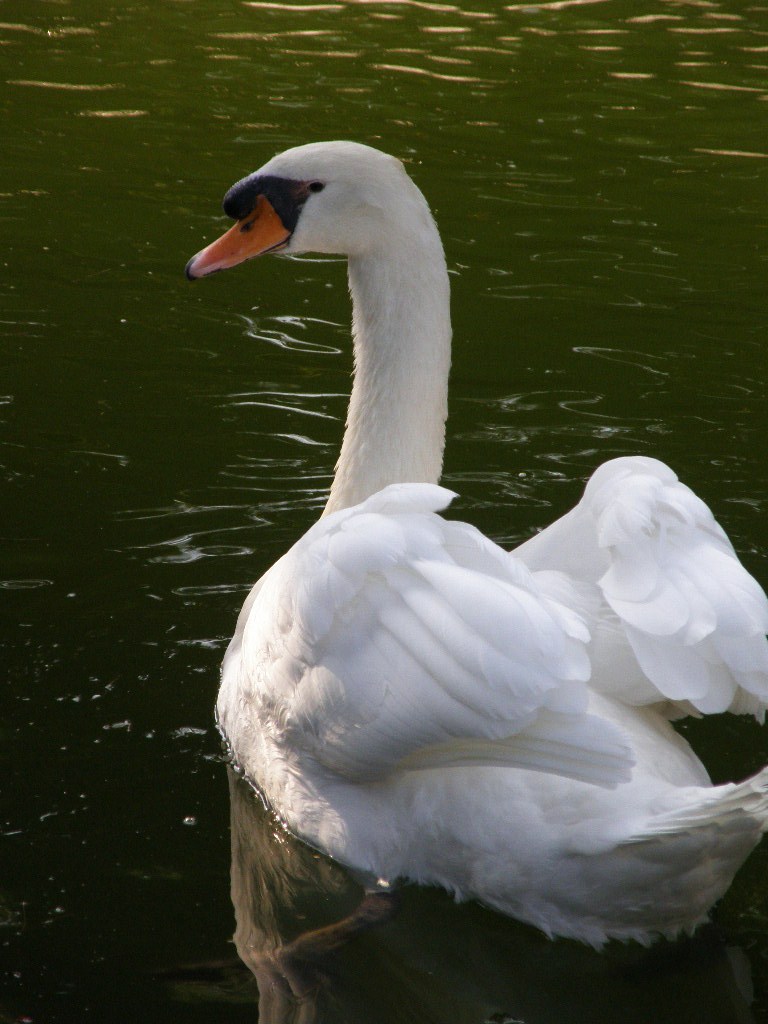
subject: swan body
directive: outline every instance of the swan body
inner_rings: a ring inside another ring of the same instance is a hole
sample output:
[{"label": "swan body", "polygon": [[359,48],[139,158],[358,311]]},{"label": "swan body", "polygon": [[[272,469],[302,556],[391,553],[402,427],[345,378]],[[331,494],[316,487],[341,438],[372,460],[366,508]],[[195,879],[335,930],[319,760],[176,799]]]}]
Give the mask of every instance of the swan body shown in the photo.
[{"label": "swan body", "polygon": [[322,143],[290,149],[232,187],[223,204],[236,225],[191,260],[186,271],[192,280],[265,252],[337,252],[347,255],[352,302],[355,373],[344,441],[324,516],[259,580],[246,600],[224,663],[216,714],[234,759],[294,832],[376,885],[403,878],[444,887],[461,899],[475,898],[544,930],[599,946],[610,938],[648,940],[696,928],[768,826],[768,768],[742,783],[714,786],[696,755],[669,723],[676,717],[730,711],[763,717],[768,698],[768,602],[708,509],[663,463],[644,457],[615,459],[597,469],[575,509],[509,554],[470,526],[440,516],[454,495],[440,486],[450,348],[448,278],[440,239],[425,200],[397,159],[355,143]]}]

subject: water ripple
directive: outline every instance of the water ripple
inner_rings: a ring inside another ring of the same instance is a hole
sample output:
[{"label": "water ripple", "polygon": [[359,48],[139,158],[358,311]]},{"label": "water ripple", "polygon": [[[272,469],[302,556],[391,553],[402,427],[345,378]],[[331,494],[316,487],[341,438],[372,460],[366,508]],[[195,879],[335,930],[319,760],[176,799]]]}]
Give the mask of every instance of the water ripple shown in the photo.
[{"label": "water ripple", "polygon": [[117,513],[115,518],[120,521],[149,520],[173,517],[215,513],[232,508],[229,504],[203,505],[192,505],[179,500],[170,505],[157,508],[141,509],[128,509]]},{"label": "water ripple", "polygon": [[251,406],[262,407],[282,412],[289,412],[326,420],[337,421],[339,417],[324,411],[308,408],[302,403],[308,400],[325,401],[332,399],[346,398],[348,396],[331,393],[291,393],[268,390],[237,392],[227,395],[227,404],[235,407],[242,406]]},{"label": "water ripple", "polygon": [[632,350],[598,346],[574,346],[572,351],[612,362],[627,364],[641,369],[650,374],[667,377],[669,376],[669,371],[648,364],[653,361],[667,362],[669,358],[665,355],[660,355]]},{"label": "water ripple", "polygon": [[[343,328],[340,324],[316,318],[291,316],[283,316],[255,319],[241,314],[240,319],[247,325],[246,336],[291,351],[337,355],[342,351],[342,347],[298,337],[295,332],[298,329],[305,331],[317,324],[338,330]],[[274,328],[264,327],[265,321],[281,325]]]},{"label": "water ripple", "polygon": [[0,589],[9,590],[25,590],[42,588],[53,585],[53,581],[49,579],[33,579],[14,579],[0,580]]}]

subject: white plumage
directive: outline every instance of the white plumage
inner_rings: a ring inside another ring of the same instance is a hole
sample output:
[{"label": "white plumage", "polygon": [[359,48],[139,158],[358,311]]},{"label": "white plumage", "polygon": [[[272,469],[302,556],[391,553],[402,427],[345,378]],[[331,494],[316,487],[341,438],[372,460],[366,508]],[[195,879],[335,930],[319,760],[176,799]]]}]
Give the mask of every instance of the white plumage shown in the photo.
[{"label": "white plumage", "polygon": [[227,200],[239,223],[190,262],[187,275],[196,278],[266,251],[340,251],[349,257],[356,371],[345,438],[326,514],[257,583],[245,604],[224,662],[217,717],[236,760],[294,832],[375,883],[403,878],[442,885],[461,898],[476,898],[545,930],[600,945],[609,937],[644,940],[695,928],[725,889],[768,823],[768,770],[739,785],[712,786],[703,765],[669,723],[676,716],[730,711],[763,717],[768,697],[768,600],[742,566],[708,508],[663,464],[648,458],[618,458],[596,470],[578,507],[509,555],[470,526],[440,517],[453,495],[437,485],[442,458],[450,341],[447,277],[442,247],[425,201],[397,160],[354,143],[325,143],[289,150],[232,188]]}]

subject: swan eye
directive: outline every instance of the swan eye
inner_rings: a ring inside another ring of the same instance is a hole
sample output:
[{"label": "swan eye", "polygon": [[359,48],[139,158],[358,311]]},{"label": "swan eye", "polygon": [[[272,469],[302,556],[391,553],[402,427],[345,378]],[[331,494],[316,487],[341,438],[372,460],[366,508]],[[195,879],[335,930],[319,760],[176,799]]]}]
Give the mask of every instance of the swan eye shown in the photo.
[{"label": "swan eye", "polygon": [[325,187],[324,183],[319,181],[311,181],[308,186],[308,190],[313,193],[317,193],[322,191]]}]

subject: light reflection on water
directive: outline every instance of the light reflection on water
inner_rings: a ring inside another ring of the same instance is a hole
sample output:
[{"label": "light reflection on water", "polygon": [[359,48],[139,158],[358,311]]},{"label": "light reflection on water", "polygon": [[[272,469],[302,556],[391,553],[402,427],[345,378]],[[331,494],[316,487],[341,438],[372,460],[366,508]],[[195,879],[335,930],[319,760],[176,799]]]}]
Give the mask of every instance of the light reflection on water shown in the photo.
[{"label": "light reflection on water", "polygon": [[[247,335],[256,340],[265,342],[288,350],[318,353],[337,354],[341,351],[339,347],[299,337],[284,328],[271,328],[261,321],[257,323],[254,319],[245,316],[241,317],[248,324]],[[314,319],[291,316],[268,318],[279,324],[289,326],[295,329],[306,329],[310,323],[319,324],[324,327],[339,327],[340,325]]]},{"label": "light reflection on water", "polygon": [[[129,1019],[176,1021],[188,1012],[211,1020],[254,1020],[256,992],[245,985],[236,1004],[218,978],[183,1007],[154,971],[226,959],[233,925],[228,898],[226,809],[212,711],[219,660],[248,586],[311,524],[323,505],[343,425],[350,366],[345,271],[336,259],[259,263],[191,290],[180,276],[186,259],[221,230],[218,200],[229,185],[284,146],[347,134],[401,155],[436,210],[452,273],[455,346],[445,483],[461,493],[453,511],[511,546],[568,509],[594,465],[613,455],[641,452],[664,458],[707,499],[758,577],[768,580],[764,311],[768,26],[764,5],[614,0],[588,3],[376,2],[108,5],[40,4],[0,24],[5,161],[0,173],[0,211],[7,234],[0,293],[2,541],[3,659],[10,685],[3,765],[12,781],[5,835],[15,845],[0,900],[0,933],[13,962],[0,997],[0,1014],[50,1020],[114,1019],[116,1001]],[[624,1020],[748,1020],[730,956],[717,942],[648,957],[630,949],[602,957],[539,937],[476,907],[455,908],[440,893],[407,890],[401,918],[347,948],[317,1000],[340,1021],[431,1019]],[[298,872],[298,912],[314,925],[353,908],[354,882],[260,818],[246,815],[254,843],[262,842],[263,900],[246,913],[271,913],[296,936],[297,906],[264,871]],[[768,1019],[765,851],[752,858],[717,914],[728,940],[749,953],[757,987],[755,1018]],[[709,766],[722,778],[738,777],[768,761],[768,745],[756,726],[734,721],[691,725]]]}]

